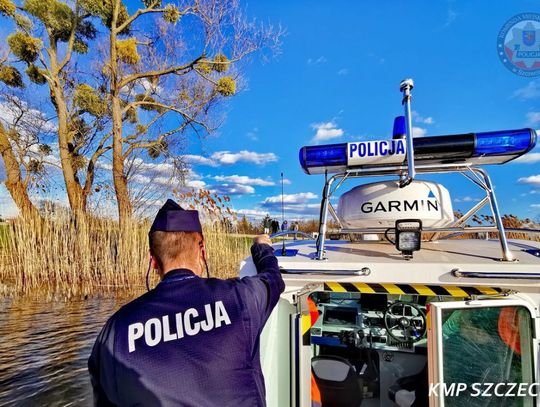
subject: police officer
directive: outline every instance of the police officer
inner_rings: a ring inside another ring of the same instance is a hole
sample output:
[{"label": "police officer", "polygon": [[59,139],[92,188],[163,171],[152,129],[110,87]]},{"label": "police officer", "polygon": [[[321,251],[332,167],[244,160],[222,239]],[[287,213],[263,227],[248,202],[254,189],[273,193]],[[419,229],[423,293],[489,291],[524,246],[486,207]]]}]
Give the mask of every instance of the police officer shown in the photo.
[{"label": "police officer", "polygon": [[158,213],[149,232],[151,261],[162,280],[155,288],[121,308],[108,321],[97,338],[89,360],[89,367],[96,405],[104,405],[235,406],[265,406],[265,390],[259,355],[259,337],[262,329],[285,287],[268,236],[257,236],[251,249],[252,257],[258,272],[257,276],[235,279],[201,278],[206,266],[206,254],[202,230],[197,211],[183,209],[172,200],[168,200]]}]

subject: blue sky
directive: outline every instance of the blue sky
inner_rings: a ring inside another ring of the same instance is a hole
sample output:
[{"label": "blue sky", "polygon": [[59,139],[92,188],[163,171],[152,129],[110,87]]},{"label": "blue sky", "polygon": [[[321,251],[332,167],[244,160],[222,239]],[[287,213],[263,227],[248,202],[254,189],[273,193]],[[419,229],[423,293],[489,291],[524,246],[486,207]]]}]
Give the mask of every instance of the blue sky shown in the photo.
[{"label": "blue sky", "polygon": [[[368,2],[350,1],[258,1],[246,2],[249,14],[261,20],[281,25],[286,31],[280,55],[264,63],[254,58],[245,70],[246,88],[226,104],[226,121],[217,134],[190,145],[188,153],[192,155],[194,184],[231,194],[234,208],[254,216],[279,213],[280,171],[285,173],[286,218],[311,217],[318,213],[323,176],[305,176],[298,163],[298,148],[317,142],[316,135],[324,143],[390,138],[393,118],[402,113],[399,81],[407,76],[415,79],[413,106],[418,134],[437,135],[529,127],[540,128],[540,81],[515,75],[499,61],[496,47],[497,33],[508,19],[521,12],[540,12],[539,3],[532,1],[492,2],[486,1],[407,1]],[[488,167],[497,191],[502,212],[540,220],[540,158],[527,162]],[[429,179],[442,182],[452,193],[454,209],[464,210],[483,196],[479,189],[457,175]],[[9,205],[5,189],[0,189],[3,197],[0,210],[5,212]]]}]

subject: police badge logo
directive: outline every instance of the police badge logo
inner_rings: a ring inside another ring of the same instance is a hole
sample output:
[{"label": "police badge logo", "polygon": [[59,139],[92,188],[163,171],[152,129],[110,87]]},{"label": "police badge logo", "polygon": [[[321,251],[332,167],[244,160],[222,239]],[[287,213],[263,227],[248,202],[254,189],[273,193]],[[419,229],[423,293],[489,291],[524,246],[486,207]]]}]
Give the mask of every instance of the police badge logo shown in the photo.
[{"label": "police badge logo", "polygon": [[535,44],[536,32],[537,31],[531,30],[523,30],[522,34],[523,40],[524,45],[528,46],[532,46]]},{"label": "police badge logo", "polygon": [[537,40],[540,34],[540,14],[534,13],[522,13],[513,17],[504,24],[497,38],[497,52],[502,63],[511,71],[516,74],[521,76],[532,77],[540,75],[540,44]]}]

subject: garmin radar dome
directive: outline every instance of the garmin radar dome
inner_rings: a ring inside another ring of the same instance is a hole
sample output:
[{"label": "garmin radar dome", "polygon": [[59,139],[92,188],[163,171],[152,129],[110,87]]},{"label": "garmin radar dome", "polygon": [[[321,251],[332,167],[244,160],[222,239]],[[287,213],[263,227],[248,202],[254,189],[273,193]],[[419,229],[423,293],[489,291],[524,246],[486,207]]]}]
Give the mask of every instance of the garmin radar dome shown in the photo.
[{"label": "garmin radar dome", "polygon": [[351,228],[394,227],[396,221],[402,219],[420,219],[424,227],[445,227],[454,221],[453,209],[449,192],[444,186],[432,182],[415,180],[405,187],[400,188],[399,181],[386,181],[360,185],[341,195],[338,204],[337,215],[344,226]]}]

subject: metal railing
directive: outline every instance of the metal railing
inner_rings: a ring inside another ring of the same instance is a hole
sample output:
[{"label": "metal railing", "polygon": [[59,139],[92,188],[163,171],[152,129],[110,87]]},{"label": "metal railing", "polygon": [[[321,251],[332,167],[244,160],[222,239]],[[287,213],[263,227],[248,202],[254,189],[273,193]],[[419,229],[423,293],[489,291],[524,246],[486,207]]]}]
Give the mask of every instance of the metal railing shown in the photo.
[{"label": "metal railing", "polygon": [[[424,232],[440,233],[447,232],[451,233],[460,232],[498,232],[503,261],[514,261],[513,257],[509,247],[494,190],[487,171],[468,163],[446,165],[442,164],[432,164],[416,165],[416,174],[457,173],[462,174],[486,192],[486,197],[469,210],[464,216],[464,220],[459,219],[450,226],[442,228],[423,228]],[[337,223],[341,223],[334,210],[329,210],[330,198],[342,184],[345,179],[351,179],[365,177],[396,175],[401,176],[407,167],[400,165],[375,168],[356,169],[337,174],[326,180],[322,193],[321,212],[319,222],[319,237],[317,243],[317,250],[316,259],[321,260],[325,259],[324,248],[326,237],[328,216],[329,212]],[[496,226],[474,227],[458,227],[475,214],[488,202],[490,205]],[[364,228],[360,229],[352,228],[340,228],[339,233],[382,233],[388,228]],[[531,233],[525,230],[512,230],[518,232]],[[332,189],[332,185],[339,180],[337,186]]]},{"label": "metal railing", "polygon": [[297,236],[295,237],[301,236],[311,240],[313,240],[313,236],[307,233],[302,231],[286,230],[285,231],[281,231],[274,234],[270,235],[271,240],[272,239],[285,236],[292,235]]}]

